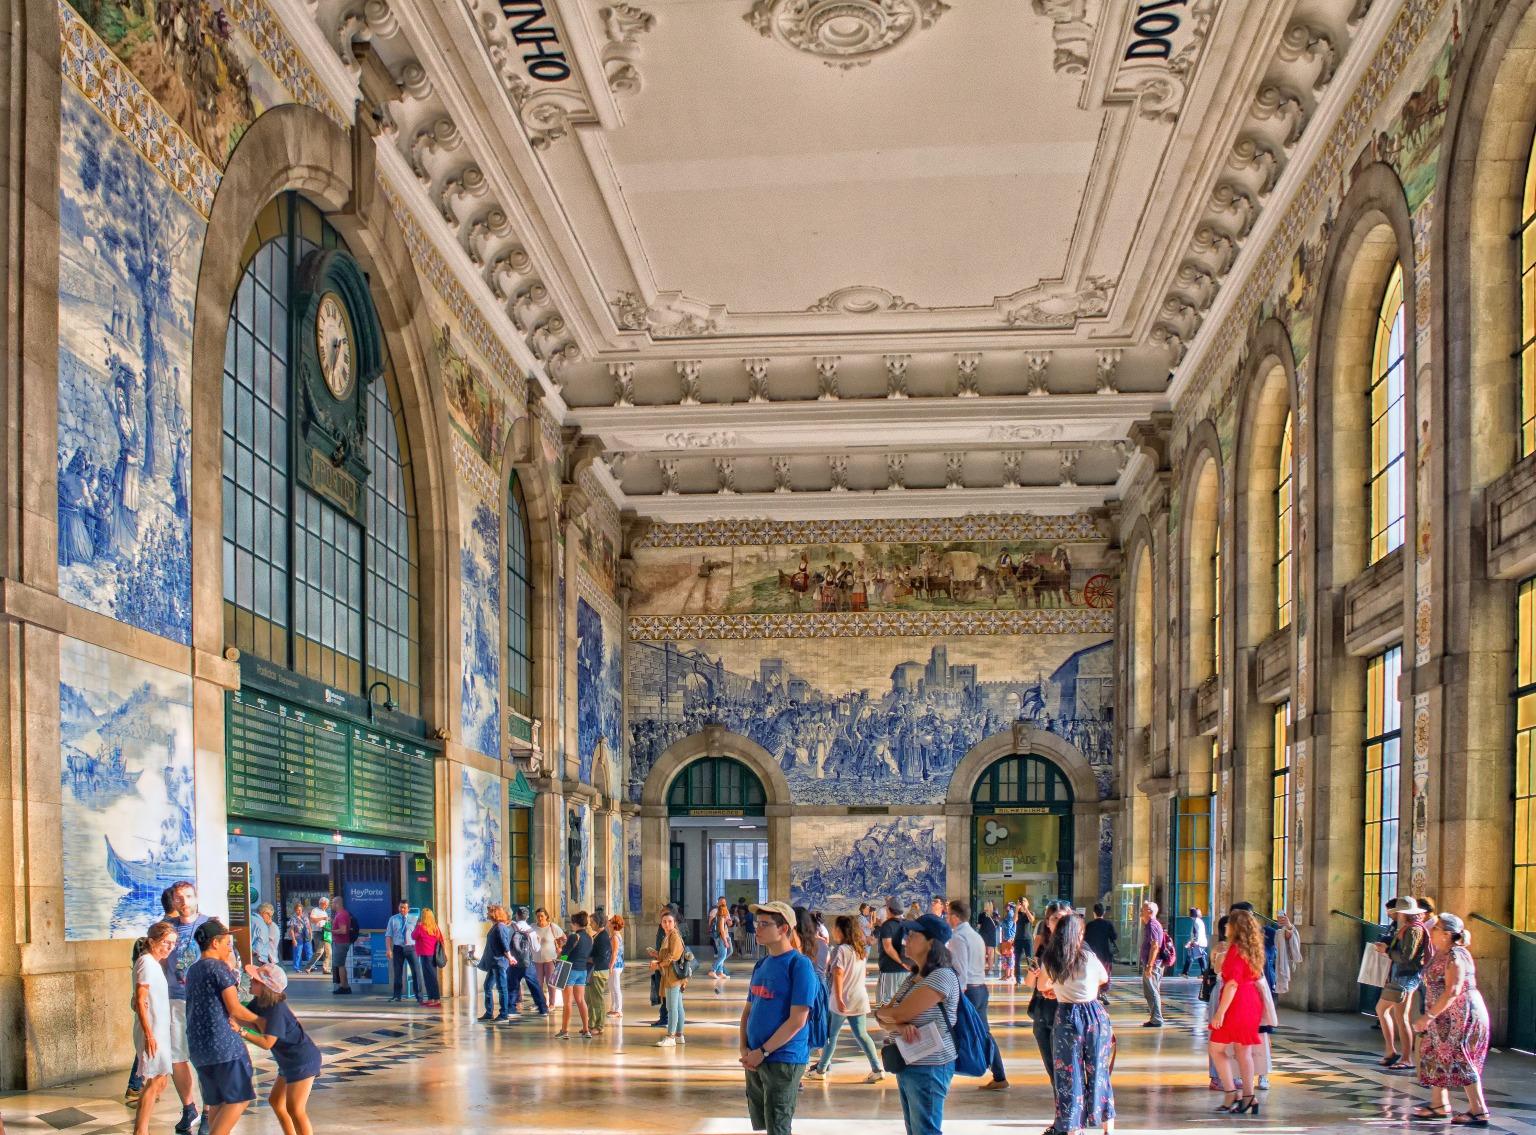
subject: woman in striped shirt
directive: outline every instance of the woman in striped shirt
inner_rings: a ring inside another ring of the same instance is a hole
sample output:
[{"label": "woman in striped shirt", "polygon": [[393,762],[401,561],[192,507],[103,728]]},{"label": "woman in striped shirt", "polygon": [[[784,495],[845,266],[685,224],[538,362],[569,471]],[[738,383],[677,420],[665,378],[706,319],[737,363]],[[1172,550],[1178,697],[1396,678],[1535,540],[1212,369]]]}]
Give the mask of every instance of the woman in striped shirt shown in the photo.
[{"label": "woman in striped shirt", "polygon": [[938,1047],[929,1054],[907,1063],[897,1074],[907,1135],[941,1135],[944,1103],[955,1069],[956,1055],[952,1030],[958,1019],[961,982],[952,965],[947,945],[952,933],[946,921],[935,915],[926,914],[905,924],[905,954],[918,968],[904,980],[893,1000],[878,1011],[875,1018],[893,1035],[899,1032],[909,1043],[918,1039],[919,1031],[937,1030]]}]

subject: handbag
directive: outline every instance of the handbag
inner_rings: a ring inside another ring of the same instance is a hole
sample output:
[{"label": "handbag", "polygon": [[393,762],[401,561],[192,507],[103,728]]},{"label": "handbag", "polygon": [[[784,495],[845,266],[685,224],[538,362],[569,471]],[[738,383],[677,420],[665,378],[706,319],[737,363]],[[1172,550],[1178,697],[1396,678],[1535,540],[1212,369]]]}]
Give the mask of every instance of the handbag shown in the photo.
[{"label": "handbag", "polygon": [[1214,969],[1208,967],[1202,972],[1198,997],[1200,1001],[1209,1003],[1211,999],[1218,976]]},{"label": "handbag", "polygon": [[446,969],[448,964],[447,954],[443,939],[439,938],[437,942],[433,956],[433,964],[438,970]]},{"label": "handbag", "polygon": [[907,1068],[907,1063],[894,1041],[888,1041],[883,1045],[881,1055],[883,1068],[887,1073],[898,1074]]},{"label": "handbag", "polygon": [[1357,980],[1359,984],[1376,987],[1384,987],[1389,981],[1391,970],[1391,958],[1375,949],[1375,943],[1368,943],[1361,961]]},{"label": "handbag", "polygon": [[562,956],[554,962],[553,985],[556,989],[565,989],[569,982],[572,971],[572,964],[568,959]]}]

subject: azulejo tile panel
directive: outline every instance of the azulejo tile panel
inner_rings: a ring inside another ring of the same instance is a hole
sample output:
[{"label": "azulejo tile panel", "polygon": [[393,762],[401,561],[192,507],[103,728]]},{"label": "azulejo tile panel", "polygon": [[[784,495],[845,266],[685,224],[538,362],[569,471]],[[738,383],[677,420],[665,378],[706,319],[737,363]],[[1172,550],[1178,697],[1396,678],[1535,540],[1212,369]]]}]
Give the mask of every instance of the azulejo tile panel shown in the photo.
[{"label": "azulejo tile panel", "polygon": [[478,934],[489,906],[504,900],[502,865],[503,859],[503,827],[502,782],[500,776],[461,766],[459,823],[455,833],[456,887],[455,936],[470,936]]},{"label": "azulejo tile panel", "polygon": [[[618,758],[622,745],[622,685],[621,638],[618,620],[592,605],[583,597],[577,597],[577,661],[578,780],[593,785],[594,761],[601,746],[609,755],[605,767],[611,779],[618,773]],[[616,794],[617,783],[594,784],[604,794]]]},{"label": "azulejo tile panel", "polygon": [[501,631],[502,528],[494,478],[462,437],[453,435],[460,524],[461,709],[460,725],[465,745],[485,755],[499,758],[501,754],[501,654],[504,646]]},{"label": "azulejo tile panel", "polygon": [[904,903],[947,893],[943,817],[911,816],[873,821],[858,817],[800,817],[792,825],[790,902],[829,914],[857,911],[861,903],[891,895]]},{"label": "azulejo tile panel", "polygon": [[1081,751],[1107,789],[1112,760],[1113,642],[1101,635],[1057,637],[922,637],[869,639],[855,649],[837,639],[631,641],[626,649],[629,797],[637,802],[653,765],[670,746],[713,723],[762,745],[783,771],[795,803],[844,805],[870,803],[918,805],[942,803],[954,768],[976,744],[1024,722],[1052,733]]},{"label": "azulejo tile panel", "polygon": [[627,627],[630,641],[674,641],[704,639],[771,639],[874,638],[922,635],[985,635],[1114,634],[1116,614],[1112,609],[1088,610],[1026,610],[898,612],[802,612],[782,614],[631,616]]},{"label": "azulejo tile panel", "polygon": [[60,258],[58,414],[58,550],[60,595],[67,601],[184,644],[190,642],[190,369],[194,287],[204,224],[195,210],[105,116],[67,85],[60,101]]},{"label": "azulejo tile panel", "polygon": [[60,720],[65,938],[72,941],[138,937],[161,913],[160,892],[179,879],[196,880],[192,678],[83,642],[63,637],[60,642]]}]

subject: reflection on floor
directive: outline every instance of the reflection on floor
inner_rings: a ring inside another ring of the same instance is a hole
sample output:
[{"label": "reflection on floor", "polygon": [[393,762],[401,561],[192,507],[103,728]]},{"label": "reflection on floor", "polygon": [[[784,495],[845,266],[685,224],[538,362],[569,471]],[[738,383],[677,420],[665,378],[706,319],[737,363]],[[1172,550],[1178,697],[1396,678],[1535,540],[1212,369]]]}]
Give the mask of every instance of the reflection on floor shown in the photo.
[{"label": "reflection on floor", "polygon": [[[330,998],[323,986],[301,983],[295,1008],[326,1053],[327,1063],[310,1110],[318,1131],[376,1131],[390,1135],[507,1129],[526,1135],[560,1132],[664,1133],[668,1135],[748,1135],[740,1071],[735,1062],[736,1022],[746,982],[737,976],[717,993],[706,979],[696,979],[687,998],[687,1046],[660,1050],[643,982],[627,986],[628,1017],[597,1041],[553,1041],[558,1022],[530,1015],[511,1025],[481,1026],[462,1000],[443,1012],[385,1004],[382,997]],[[1194,981],[1168,981],[1168,1028],[1144,1030],[1145,1005],[1129,981],[1114,990],[1112,1015],[1120,1035],[1115,1083],[1119,1132],[1228,1132],[1259,1128],[1279,1132],[1357,1132],[1361,1128],[1407,1128],[1407,1112],[1424,1094],[1408,1073],[1388,1073],[1375,1063],[1380,1040],[1365,1017],[1285,1014],[1274,1057],[1274,1075],[1260,1115],[1233,1120],[1212,1113],[1220,1097],[1208,1091],[1204,1057],[1205,1007],[1194,999]],[[1013,1086],[1008,1092],[979,1092],[977,1080],[955,1081],[944,1129],[953,1135],[1032,1135],[1050,1126],[1052,1104],[1024,1010],[1026,999],[997,984],[991,1012]],[[859,1120],[858,1135],[899,1135],[903,1128],[894,1077],[872,1086],[861,1083],[868,1067],[844,1034],[828,1083],[806,1084],[795,1124],[796,1135],[849,1135],[848,1120]],[[121,1105],[123,1077],[114,1075],[44,1092],[0,1096],[6,1130],[86,1134],[129,1131],[134,1114]],[[1536,1135],[1536,1101],[1518,1086],[1536,1073],[1536,1060],[1519,1054],[1494,1053],[1486,1077],[1495,1130]],[[257,1106],[236,1129],[244,1135],[278,1135],[271,1110]],[[158,1110],[157,1130],[169,1132],[177,1114],[172,1092]],[[256,1054],[263,1084],[270,1084],[271,1061]]]}]

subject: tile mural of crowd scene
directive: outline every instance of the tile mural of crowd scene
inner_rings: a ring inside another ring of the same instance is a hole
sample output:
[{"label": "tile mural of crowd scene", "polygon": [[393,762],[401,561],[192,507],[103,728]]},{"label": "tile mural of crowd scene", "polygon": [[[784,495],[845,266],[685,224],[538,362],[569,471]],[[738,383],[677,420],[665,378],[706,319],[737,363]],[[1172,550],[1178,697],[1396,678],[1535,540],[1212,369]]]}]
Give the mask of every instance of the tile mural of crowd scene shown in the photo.
[{"label": "tile mural of crowd scene", "polygon": [[625,828],[624,844],[627,861],[628,912],[639,912],[642,908],[642,864],[640,824],[632,820]]},{"label": "tile mural of crowd scene", "polygon": [[792,825],[790,902],[829,914],[856,912],[861,902],[879,903],[893,895],[904,905],[915,900],[925,902],[930,896],[947,894],[944,840],[940,830],[944,817],[912,816],[871,821],[864,817],[800,817]]},{"label": "tile mural of crowd scene", "polygon": [[60,723],[65,936],[67,940],[134,938],[161,915],[160,892],[178,879],[196,880],[192,678],[89,644],[64,637],[60,644]]},{"label": "tile mural of crowd scene", "polygon": [[498,512],[469,485],[462,482],[458,486],[461,530],[460,540],[461,632],[461,724],[464,744],[487,756],[500,758],[501,637],[500,633],[501,529]]},{"label": "tile mural of crowd scene", "polygon": [[952,541],[939,543],[861,543],[667,548],[643,547],[636,550],[636,576],[629,609],[632,615],[972,609],[1056,609],[1113,606],[1113,582],[1103,566],[1103,543],[1055,541]]},{"label": "tile mural of crowd scene", "polygon": [[630,745],[629,799],[638,802],[648,773],[666,748],[714,723],[763,745],[784,772],[795,803],[838,805],[869,803],[925,804],[944,801],[953,770],[975,744],[1024,720],[1076,746],[1099,774],[1101,794],[1107,791],[1112,768],[1113,640],[1091,635],[989,636],[723,640],[703,643],[631,642],[627,645]]},{"label": "tile mural of crowd scene", "polygon": [[59,382],[58,394],[58,550],[60,594],[70,602],[184,644],[190,643],[190,363],[195,275],[205,226],[194,210],[66,83],[61,90]]},{"label": "tile mural of crowd scene", "polygon": [[[577,704],[578,726],[578,778],[584,783],[593,784],[594,757],[600,744],[605,744],[609,754],[608,768],[612,769],[621,741],[622,699],[623,679],[620,648],[621,638],[616,620],[608,620],[585,598],[577,597]],[[596,785],[605,793],[613,790],[612,784]]]},{"label": "tile mural of crowd scene", "polygon": [[611,861],[609,883],[610,894],[607,900],[607,910],[609,914],[623,913],[626,894],[624,878],[626,856],[623,823],[620,818],[615,817],[610,820],[610,855]]},{"label": "tile mural of crowd scene", "polygon": [[502,782],[497,775],[463,767],[461,777],[460,819],[455,851],[458,902],[454,917],[461,934],[485,921],[488,907],[503,900],[502,873],[503,829]]}]

